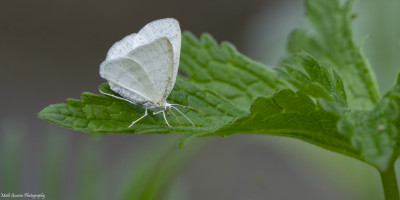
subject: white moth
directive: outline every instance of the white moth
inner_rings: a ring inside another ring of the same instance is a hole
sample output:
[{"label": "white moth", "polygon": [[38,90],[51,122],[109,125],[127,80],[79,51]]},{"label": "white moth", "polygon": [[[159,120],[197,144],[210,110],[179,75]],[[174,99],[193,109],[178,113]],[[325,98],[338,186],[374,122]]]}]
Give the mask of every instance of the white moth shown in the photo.
[{"label": "white moth", "polygon": [[106,59],[100,66],[100,76],[107,80],[112,90],[122,96],[123,98],[110,94],[102,92],[103,94],[135,104],[143,105],[146,109],[144,115],[130,124],[130,127],[148,115],[148,110],[153,111],[153,115],[162,113],[166,124],[171,127],[166,118],[165,112],[173,108],[181,114],[194,126],[193,122],[179,110],[175,106],[179,104],[170,104],[165,101],[173,89],[178,71],[181,45],[181,32],[179,24],[177,20],[169,18],[154,21],[144,26],[138,33],[129,35],[113,45],[108,52]]}]

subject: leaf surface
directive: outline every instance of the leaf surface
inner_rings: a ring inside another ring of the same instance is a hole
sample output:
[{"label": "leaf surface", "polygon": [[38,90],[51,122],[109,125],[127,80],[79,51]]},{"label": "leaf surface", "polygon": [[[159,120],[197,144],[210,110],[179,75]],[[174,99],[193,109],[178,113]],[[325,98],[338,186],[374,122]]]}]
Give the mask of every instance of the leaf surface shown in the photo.
[{"label": "leaf surface", "polygon": [[265,66],[248,58],[240,53],[228,42],[223,42],[220,47],[217,42],[209,34],[203,34],[200,40],[189,33],[184,33],[183,38],[182,51],[180,64],[180,68],[188,77],[190,82],[204,89],[212,90],[221,96],[229,100],[238,107],[244,110],[248,110],[254,97],[261,96],[270,95],[280,89],[288,87],[283,82],[277,79],[273,71]]}]

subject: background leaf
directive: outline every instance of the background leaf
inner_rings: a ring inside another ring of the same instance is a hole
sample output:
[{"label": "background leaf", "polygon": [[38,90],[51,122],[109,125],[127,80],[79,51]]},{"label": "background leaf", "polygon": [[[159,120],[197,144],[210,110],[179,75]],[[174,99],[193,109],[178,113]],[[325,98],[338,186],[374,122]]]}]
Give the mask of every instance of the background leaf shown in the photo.
[{"label": "background leaf", "polygon": [[383,171],[385,171],[391,162],[394,151],[397,144],[396,141],[397,131],[394,122],[398,115],[397,106],[393,101],[387,98],[383,98],[377,105],[373,111],[354,111],[344,116],[338,123],[338,129],[340,133],[350,136],[352,145],[356,150],[360,152],[364,160]]},{"label": "background leaf", "polygon": [[286,65],[284,70],[281,68],[277,68],[277,71],[282,74],[284,74],[284,78],[286,79],[297,88],[316,98],[322,98],[333,103],[335,105],[344,108],[348,108],[347,104],[346,93],[344,88],[343,83],[340,77],[332,68],[328,69],[322,66],[310,55],[304,52],[299,52],[301,53],[296,54],[296,59],[301,65],[308,75],[308,76],[302,72]]},{"label": "background leaf", "polygon": [[177,177],[189,160],[193,158],[199,150],[205,144],[199,143],[188,148],[183,151],[178,150],[176,147],[176,137],[169,137],[168,139],[164,140],[157,145],[157,147],[151,147],[152,151],[144,155],[143,156],[143,160],[136,165],[134,170],[129,174],[126,180],[127,182],[124,192],[120,199],[131,200],[131,199],[150,200],[165,199],[166,194],[172,190],[173,183],[176,182]]},{"label": "background leaf", "polygon": [[[322,0],[306,0],[307,17],[312,26],[313,30],[311,33],[301,29],[297,29],[291,34],[288,49],[291,53],[295,53],[300,49],[309,53],[319,60],[325,66],[333,67],[339,73],[343,80],[344,86],[347,92],[348,102],[351,108],[362,109],[372,109],[379,100],[380,96],[379,90],[374,75],[368,62],[362,53],[360,47],[356,45],[353,36],[353,32],[351,26],[351,22],[354,16],[351,13],[351,8],[354,1],[350,0],[346,1],[342,4],[337,0],[328,1]],[[284,63],[291,62],[291,55],[287,60],[283,61]]]}]

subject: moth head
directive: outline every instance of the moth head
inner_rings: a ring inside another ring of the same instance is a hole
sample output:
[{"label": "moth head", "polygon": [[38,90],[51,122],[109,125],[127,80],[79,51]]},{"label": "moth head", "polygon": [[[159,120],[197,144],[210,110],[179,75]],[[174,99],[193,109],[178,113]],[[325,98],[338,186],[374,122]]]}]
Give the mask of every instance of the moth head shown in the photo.
[{"label": "moth head", "polygon": [[169,111],[171,108],[171,104],[165,103],[164,105],[164,109],[165,111]]}]

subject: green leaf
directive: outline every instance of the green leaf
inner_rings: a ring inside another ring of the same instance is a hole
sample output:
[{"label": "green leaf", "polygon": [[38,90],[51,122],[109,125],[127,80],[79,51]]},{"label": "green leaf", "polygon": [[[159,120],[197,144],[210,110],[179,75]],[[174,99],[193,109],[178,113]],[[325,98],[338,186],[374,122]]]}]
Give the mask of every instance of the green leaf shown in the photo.
[{"label": "green leaf", "polygon": [[272,70],[261,64],[251,60],[237,51],[230,43],[224,42],[219,46],[217,42],[208,34],[203,34],[200,40],[186,31],[183,36],[183,40],[181,53],[180,68],[184,74],[188,76],[190,82],[204,89],[211,90],[231,101],[238,107],[244,110],[248,110],[254,97],[269,95],[280,89],[288,87],[284,83],[276,78]]},{"label": "green leaf", "polygon": [[[397,81],[394,87],[386,94],[384,98],[390,99],[392,101],[397,105],[397,110],[394,110],[397,112],[397,116],[393,123],[395,125],[397,132],[400,132],[400,73],[397,78]],[[400,135],[396,135],[396,143],[395,152],[393,156],[394,159],[396,159],[399,157],[400,153]]]},{"label": "green leaf", "polygon": [[302,65],[303,69],[307,72],[308,76],[302,72],[291,67],[285,65],[285,70],[278,68],[279,73],[283,74],[285,79],[297,88],[310,95],[316,98],[321,98],[326,100],[332,103],[336,106],[343,108],[347,108],[347,102],[346,95],[342,81],[340,77],[332,68],[328,69],[322,66],[310,55],[304,52],[299,52],[301,53],[296,54],[297,61]]},{"label": "green leaf", "polygon": [[[183,37],[180,67],[182,73],[191,78],[179,76],[172,92],[167,101],[173,103],[189,106],[201,110],[200,112],[182,107],[177,107],[197,125],[193,127],[183,116],[176,112],[176,118],[172,112],[168,112],[167,119],[174,128],[168,128],[162,115],[149,115],[128,129],[129,125],[144,114],[145,110],[142,106],[134,105],[115,98],[88,93],[82,93],[81,100],[68,99],[66,104],[51,105],[40,112],[39,117],[53,123],[77,130],[92,133],[169,133],[176,132],[187,133],[182,143],[187,140],[200,134],[212,132],[240,116],[247,114],[252,100],[257,96],[268,95],[286,85],[277,79],[271,70],[260,64],[250,60],[236,51],[232,45],[224,42],[220,47],[210,35],[203,35],[201,41],[189,33],[185,33]],[[116,94],[105,84],[99,87],[102,92]]]},{"label": "green leaf", "polygon": [[213,135],[217,135],[226,136],[239,133],[246,134],[256,134],[277,135],[297,138],[320,146],[334,151],[343,153],[361,160],[359,152],[352,147],[350,139],[348,136],[338,133],[336,128],[336,124],[340,118],[336,114],[325,111],[317,106],[308,95],[300,91],[296,93],[289,89],[282,90],[270,97],[259,97],[254,101],[249,114],[236,120],[229,126],[224,127],[216,131]]},{"label": "green leaf", "polygon": [[[39,113],[40,117],[51,122],[77,130],[94,133],[186,133],[179,146],[194,137],[205,136],[222,136],[241,133],[252,133],[282,135],[299,138],[335,151],[342,152],[358,158],[360,154],[352,148],[350,138],[337,132],[336,125],[341,113],[329,112],[329,109],[322,109],[319,105],[332,105],[323,101],[319,97],[324,98],[334,106],[346,107],[346,97],[340,77],[332,71],[328,70],[307,54],[302,53],[297,56],[298,60],[303,66],[308,75],[294,69],[287,68],[288,76],[301,88],[306,88],[305,92],[294,92],[287,89],[282,90],[270,97],[259,97],[270,95],[287,84],[282,81],[278,81],[272,71],[246,58],[235,51],[232,46],[226,44],[219,47],[211,37],[205,34],[200,41],[189,34],[184,34],[181,66],[186,75],[190,75],[191,79],[178,77],[174,89],[169,97],[167,102],[190,106],[202,110],[199,112],[194,110],[181,108],[197,127],[193,127],[182,115],[177,114],[177,119],[170,113],[167,118],[173,128],[167,127],[162,115],[149,115],[130,128],[127,127],[134,121],[143,115],[144,108],[115,98],[87,93],[82,93],[82,101],[69,99],[66,104],[59,104],[50,106]],[[98,88],[103,92],[118,95],[111,90],[107,84],[103,84]],[[307,91],[318,98],[318,105],[307,95]],[[258,97],[253,103],[249,113],[245,108],[251,103],[251,99]],[[312,90],[313,86],[319,90]]]},{"label": "green leaf", "polygon": [[[313,27],[313,32],[312,34],[300,29],[296,30],[291,34],[288,49],[292,54],[301,49],[311,54],[315,57],[325,66],[333,67],[343,79],[344,85],[347,92],[348,102],[351,108],[362,109],[372,109],[379,100],[380,96],[379,90],[374,75],[368,62],[362,53],[360,47],[355,44],[353,37],[353,32],[351,26],[351,22],[353,17],[351,13],[351,8],[354,1],[348,0],[341,4],[339,0],[306,0],[307,16]],[[283,62],[289,62],[291,58]]]},{"label": "green leaf", "polygon": [[[398,108],[398,113],[400,113],[400,73],[397,78],[397,81],[394,87],[386,94],[384,98],[387,98],[393,100],[397,104]],[[399,119],[396,120],[396,126],[400,131],[400,116]]]},{"label": "green leaf", "polygon": [[354,111],[341,119],[338,124],[338,129],[340,133],[350,136],[352,145],[356,150],[360,151],[364,160],[383,171],[385,171],[392,158],[396,144],[397,131],[394,122],[398,115],[398,107],[393,100],[384,97],[376,106],[373,111]]},{"label": "green leaf", "polygon": [[367,110],[355,110],[343,115],[337,126],[339,132],[350,137],[352,145],[357,151],[359,151],[364,161],[378,168],[380,172],[385,172],[392,166],[400,154],[399,136],[398,133],[400,129],[400,75],[397,82],[397,83],[392,90],[387,93],[371,111]]},{"label": "green leaf", "polygon": [[[46,108],[39,113],[39,117],[50,122],[80,131],[92,133],[165,133],[177,132],[196,133],[210,132],[226,124],[236,117],[245,113],[228,101],[209,91],[204,91],[185,81],[178,78],[173,91],[169,97],[168,102],[194,107],[201,110],[199,111],[178,107],[182,112],[194,122],[196,126],[194,127],[181,115],[177,113],[177,119],[168,111],[167,118],[173,128],[166,126],[164,119],[162,115],[149,115],[130,128],[127,127],[134,121],[143,115],[145,110],[142,106],[135,105],[112,97],[108,97],[85,92],[81,95],[82,101],[72,99],[68,99],[66,104],[58,104],[52,105]],[[103,91],[111,91],[106,84],[99,87]]]}]

